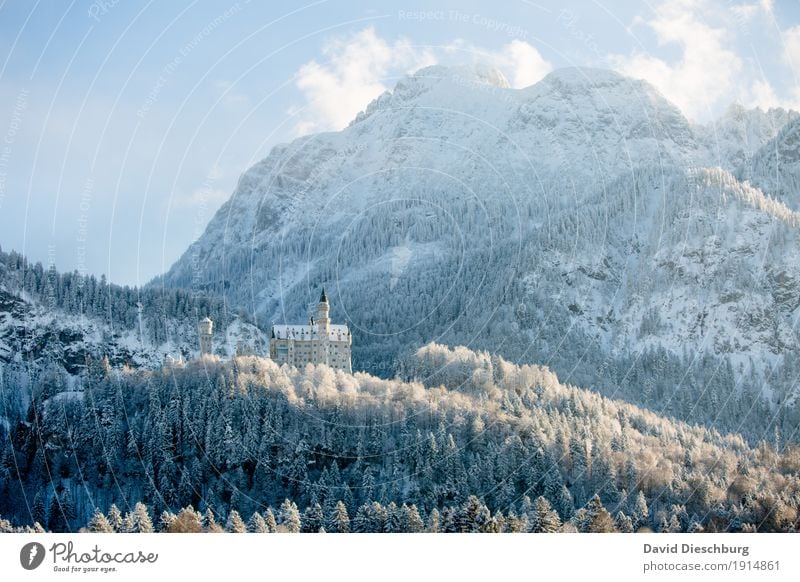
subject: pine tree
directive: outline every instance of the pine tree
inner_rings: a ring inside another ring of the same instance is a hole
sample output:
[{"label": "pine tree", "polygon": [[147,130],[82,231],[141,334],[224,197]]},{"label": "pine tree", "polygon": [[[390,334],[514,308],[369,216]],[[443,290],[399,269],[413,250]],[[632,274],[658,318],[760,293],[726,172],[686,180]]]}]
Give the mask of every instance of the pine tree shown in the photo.
[{"label": "pine tree", "polygon": [[264,515],[264,520],[266,524],[268,533],[273,533],[277,531],[277,525],[272,508],[267,508]]},{"label": "pine tree", "polygon": [[139,502],[135,504],[133,512],[133,529],[132,533],[154,533],[154,527],[147,508],[143,503]]},{"label": "pine tree", "polygon": [[474,495],[470,495],[459,511],[457,528],[461,533],[480,532],[488,532],[491,520],[491,514],[486,506]]},{"label": "pine tree", "polygon": [[507,533],[524,533],[528,532],[530,528],[527,515],[519,516],[512,509],[506,519],[506,524],[503,531]]},{"label": "pine tree", "polygon": [[41,490],[35,496],[31,512],[31,516],[34,523],[47,524],[47,519],[44,499]]},{"label": "pine tree", "polygon": [[199,533],[204,531],[203,524],[203,516],[191,506],[182,509],[170,523],[165,531],[168,533]]},{"label": "pine tree", "polygon": [[520,515],[526,517],[529,523],[532,517],[533,517],[534,509],[533,503],[528,495],[524,495],[521,502],[520,507]]},{"label": "pine tree", "polygon": [[589,513],[587,508],[581,508],[575,512],[569,523],[571,525],[575,528],[575,531],[582,533],[587,533],[589,529],[590,519]]},{"label": "pine tree", "polygon": [[305,509],[302,518],[302,524],[301,533],[317,533],[324,525],[324,517],[322,508],[318,502]]},{"label": "pine tree", "polygon": [[334,533],[348,533],[350,530],[350,519],[345,505],[342,501],[338,501],[328,521],[328,525],[326,531]]},{"label": "pine tree", "polygon": [[173,528],[175,523],[177,519],[177,515],[168,510],[164,510],[161,514],[159,518],[159,524],[158,528],[160,532],[169,532]]},{"label": "pine tree", "polygon": [[586,440],[580,437],[574,436],[570,441],[569,449],[572,471],[572,475],[575,480],[584,480],[588,478],[589,463],[588,460],[589,457],[587,448],[588,448]]},{"label": "pine tree", "polygon": [[457,533],[461,532],[461,518],[459,509],[449,506],[444,506],[442,510],[440,518],[440,532],[447,533]]},{"label": "pine tree", "polygon": [[247,528],[239,513],[235,510],[231,510],[229,513],[228,518],[226,522],[226,531],[233,533],[247,533]]},{"label": "pine tree", "polygon": [[632,509],[631,518],[633,522],[634,531],[638,531],[641,527],[647,527],[649,519],[649,509],[643,492],[639,491]]},{"label": "pine tree", "polygon": [[587,506],[588,522],[587,532],[591,533],[609,533],[615,531],[614,523],[612,517],[603,505],[598,495],[595,494],[589,502]]},{"label": "pine tree", "polygon": [[93,515],[88,524],[88,531],[94,533],[114,533],[114,530],[106,516],[97,508],[96,508]]},{"label": "pine tree", "polygon": [[127,512],[123,518],[121,528],[119,533],[136,533],[136,526],[134,514],[131,512]]},{"label": "pine tree", "polygon": [[363,503],[358,509],[352,521],[352,531],[358,533],[369,533],[371,524],[370,521],[369,511],[370,503]]},{"label": "pine tree", "polygon": [[110,524],[114,532],[121,532],[122,530],[123,520],[122,515],[119,509],[113,502],[109,509],[107,517]]},{"label": "pine tree", "polygon": [[566,485],[562,485],[557,495],[557,498],[553,500],[554,506],[562,521],[565,521],[573,517],[575,511],[573,498],[569,490]]},{"label": "pine tree", "polygon": [[360,506],[351,524],[352,531],[360,533],[380,533],[386,531],[386,526],[388,519],[388,511],[379,502],[366,503]]},{"label": "pine tree", "polygon": [[404,532],[411,533],[421,533],[426,529],[422,518],[419,513],[417,506],[413,504],[410,507],[404,504],[401,508],[402,516],[401,527]]},{"label": "pine tree", "polygon": [[299,511],[296,504],[290,500],[286,499],[281,505],[279,513],[279,526],[285,531],[289,533],[299,533],[301,528],[301,523]]},{"label": "pine tree", "polygon": [[616,515],[614,519],[614,523],[617,530],[623,533],[631,533],[634,531],[633,527],[633,523],[630,517],[620,510]]},{"label": "pine tree", "polygon": [[553,533],[558,531],[561,526],[561,521],[558,515],[552,508],[548,500],[544,496],[539,496],[534,503],[533,515],[530,521],[530,531],[533,533]]},{"label": "pine tree", "polygon": [[396,504],[392,500],[386,507],[386,516],[383,531],[387,533],[401,533],[401,522],[402,514]]},{"label": "pine tree", "polygon": [[669,524],[667,520],[665,515],[662,515],[660,519],[659,518],[658,532],[661,533],[669,533]]},{"label": "pine tree", "polygon": [[211,507],[207,507],[204,513],[203,519],[205,523],[205,531],[209,533],[220,533],[225,530],[217,523],[215,515]]},{"label": "pine tree", "polygon": [[671,533],[678,533],[682,532],[682,527],[677,515],[672,515],[669,522],[668,531]]},{"label": "pine tree", "polygon": [[506,518],[501,510],[492,515],[489,522],[489,523],[484,531],[486,533],[500,533],[504,531],[506,527]]},{"label": "pine tree", "polygon": [[440,533],[440,516],[439,511],[434,507],[430,512],[428,518],[427,528],[427,532],[432,533]]},{"label": "pine tree", "polygon": [[48,530],[55,533],[63,533],[69,531],[69,527],[67,514],[68,510],[66,506],[66,496],[63,494],[54,493],[51,499],[50,507],[48,513],[49,518],[48,523]]},{"label": "pine tree", "polygon": [[251,533],[269,533],[269,529],[265,519],[260,513],[256,511],[252,515],[247,525],[247,531]]}]

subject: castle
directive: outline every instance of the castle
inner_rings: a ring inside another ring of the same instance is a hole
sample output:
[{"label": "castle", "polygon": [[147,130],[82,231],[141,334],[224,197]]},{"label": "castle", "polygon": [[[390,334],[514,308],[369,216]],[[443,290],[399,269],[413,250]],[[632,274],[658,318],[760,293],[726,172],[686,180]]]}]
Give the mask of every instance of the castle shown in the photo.
[{"label": "castle", "polygon": [[317,364],[326,364],[331,367],[352,373],[351,356],[352,337],[346,324],[331,324],[329,319],[330,307],[323,288],[317,308],[316,317],[311,318],[308,325],[273,325],[270,340],[270,357],[277,363],[300,367],[308,363]]},{"label": "castle", "polygon": [[213,354],[213,345],[212,341],[213,333],[213,322],[209,317],[205,317],[198,325],[198,332],[201,355]]},{"label": "castle", "polygon": [[[273,325],[269,345],[269,355],[276,363],[299,367],[308,363],[317,364],[325,364],[333,368],[352,373],[351,354],[352,336],[346,324],[331,324],[329,316],[330,310],[329,303],[323,288],[317,308],[316,317],[311,317],[308,325]],[[208,317],[204,317],[198,324],[199,351],[201,356],[213,354],[213,321]],[[241,341],[236,346],[236,355],[255,355],[257,350]],[[168,354],[168,361],[172,363],[178,360]]]}]

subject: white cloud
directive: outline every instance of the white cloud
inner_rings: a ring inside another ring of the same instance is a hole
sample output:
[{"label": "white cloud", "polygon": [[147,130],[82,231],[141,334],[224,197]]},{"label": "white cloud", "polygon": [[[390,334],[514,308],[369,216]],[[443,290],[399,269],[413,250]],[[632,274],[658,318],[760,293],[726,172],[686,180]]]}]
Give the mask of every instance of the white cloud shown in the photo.
[{"label": "white cloud", "polygon": [[729,32],[724,28],[711,26],[701,13],[698,4],[690,0],[667,1],[655,8],[653,16],[644,22],[655,34],[659,45],[678,45],[681,49],[681,56],[674,63],[657,56],[641,52],[630,55],[616,55],[611,58],[613,66],[624,73],[634,77],[646,79],[687,114],[694,119],[705,117],[711,112],[715,112],[721,101],[732,101],[731,96],[737,93],[737,81],[743,66],[742,60],[729,46]]},{"label": "white cloud", "polygon": [[435,62],[430,51],[412,46],[408,40],[401,39],[391,44],[378,36],[373,28],[369,27],[347,39],[338,38],[330,41],[323,49],[323,55],[328,62],[323,65],[314,60],[303,65],[297,73],[296,84],[305,96],[307,104],[304,109],[292,111],[300,117],[295,127],[297,134],[342,128],[371,101],[387,89],[385,83],[388,76],[407,73]]},{"label": "white cloud", "polygon": [[748,101],[748,106],[759,107],[766,110],[780,102],[771,84],[764,80],[757,80],[752,84]]},{"label": "white cloud", "polygon": [[[628,55],[611,55],[610,64],[622,73],[647,80],[692,119],[704,121],[716,116],[731,103],[738,102],[748,107],[787,107],[798,108],[800,92],[784,87],[780,93],[767,79],[761,67],[761,59],[769,59],[763,49],[756,59],[752,58],[752,34],[761,34],[765,27],[774,23],[773,0],[758,0],[748,3],[733,4],[717,0],[666,0],[655,7],[650,17],[635,16],[633,28],[645,26],[655,33],[659,48],[680,47],[680,57],[669,60],[657,54],[638,52]],[[783,61],[800,71],[800,25],[783,32]],[[751,48],[746,59],[738,54],[744,43]]]},{"label": "white cloud", "polygon": [[332,39],[323,48],[324,64],[313,60],[303,65],[296,75],[296,85],[306,99],[304,107],[291,109],[290,113],[299,117],[293,129],[297,135],[318,131],[339,129],[345,126],[370,102],[392,86],[397,78],[429,65],[463,63],[466,59],[495,66],[503,72],[514,87],[528,86],[539,80],[552,69],[552,65],[544,59],[535,47],[521,40],[514,40],[496,51],[480,48],[459,39],[440,47],[419,47],[402,38],[392,43],[378,36],[373,28],[369,27],[349,37]]},{"label": "white cloud", "polygon": [[782,33],[783,47],[783,58],[794,70],[800,72],[800,25],[789,28]]},{"label": "white cloud", "polygon": [[773,11],[773,4],[772,0],[761,0],[748,4],[740,4],[729,6],[731,12],[742,25],[762,14],[771,15]]},{"label": "white cloud", "polygon": [[744,92],[741,102],[747,107],[757,107],[766,111],[772,108],[778,107],[786,109],[800,110],[800,92],[797,88],[787,90],[788,97],[783,97],[779,96],[772,85],[767,80],[755,80]]},{"label": "white cloud", "polygon": [[524,88],[537,82],[553,69],[552,64],[545,60],[536,48],[528,42],[516,39],[496,51],[486,49],[471,44],[461,39],[457,39],[442,48],[439,60],[448,62],[461,63],[468,59],[473,61],[490,65],[502,71],[509,81],[510,85],[515,88]]},{"label": "white cloud", "polygon": [[511,74],[510,81],[513,87],[520,88],[529,86],[537,82],[553,69],[552,65],[544,59],[535,47],[524,41],[515,40],[505,47],[505,52],[508,56],[508,64],[511,69]]}]

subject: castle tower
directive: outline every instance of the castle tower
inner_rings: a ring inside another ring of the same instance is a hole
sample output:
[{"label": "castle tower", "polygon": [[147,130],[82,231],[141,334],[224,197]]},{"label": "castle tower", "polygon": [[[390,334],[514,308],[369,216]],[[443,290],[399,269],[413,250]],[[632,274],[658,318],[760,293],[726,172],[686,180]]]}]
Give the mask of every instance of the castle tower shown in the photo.
[{"label": "castle tower", "polygon": [[327,330],[330,323],[329,315],[330,311],[330,307],[325,292],[324,287],[317,307],[317,315],[314,322],[319,325],[321,330]]},{"label": "castle tower", "polygon": [[212,353],[212,341],[213,321],[208,317],[206,317],[200,321],[198,325],[198,332],[201,355],[210,354]]},{"label": "castle tower", "polygon": [[138,333],[138,339],[140,344],[143,344],[144,340],[143,323],[143,306],[141,302],[137,302],[136,306],[137,306]]}]

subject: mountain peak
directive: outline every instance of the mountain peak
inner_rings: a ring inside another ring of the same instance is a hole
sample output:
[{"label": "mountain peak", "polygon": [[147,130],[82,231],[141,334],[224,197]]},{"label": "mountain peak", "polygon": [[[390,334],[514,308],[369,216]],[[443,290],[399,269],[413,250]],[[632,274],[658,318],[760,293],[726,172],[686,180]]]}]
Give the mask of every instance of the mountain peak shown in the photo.
[{"label": "mountain peak", "polygon": [[444,80],[482,84],[505,89],[510,88],[510,84],[504,74],[498,69],[485,63],[473,63],[475,64],[449,66],[443,65],[434,65],[425,67],[409,76],[414,79],[422,79],[439,81]]},{"label": "mountain peak", "polygon": [[584,85],[589,84],[594,85],[600,83],[606,84],[633,81],[633,79],[625,76],[613,70],[607,69],[588,67],[565,67],[554,70],[544,77],[543,82],[558,82],[563,84],[576,85]]},{"label": "mountain peak", "polygon": [[446,104],[452,107],[454,99],[466,96],[467,100],[478,101],[485,99],[483,93],[469,90],[482,86],[502,90],[511,90],[509,82],[500,70],[487,64],[474,63],[463,65],[431,65],[418,70],[414,73],[404,77],[397,82],[392,90],[385,92],[372,102],[351,122],[351,126],[360,123],[379,110],[396,107],[403,107],[413,101],[419,102],[420,98],[429,100],[431,104]]},{"label": "mountain peak", "polygon": [[650,101],[657,101],[670,102],[653,86],[644,80],[626,76],[613,70],[587,67],[567,67],[554,70],[543,78],[540,82],[528,88],[532,90],[551,90],[555,89],[561,94],[581,94],[593,91],[619,90],[629,97],[632,94],[647,95]]}]

